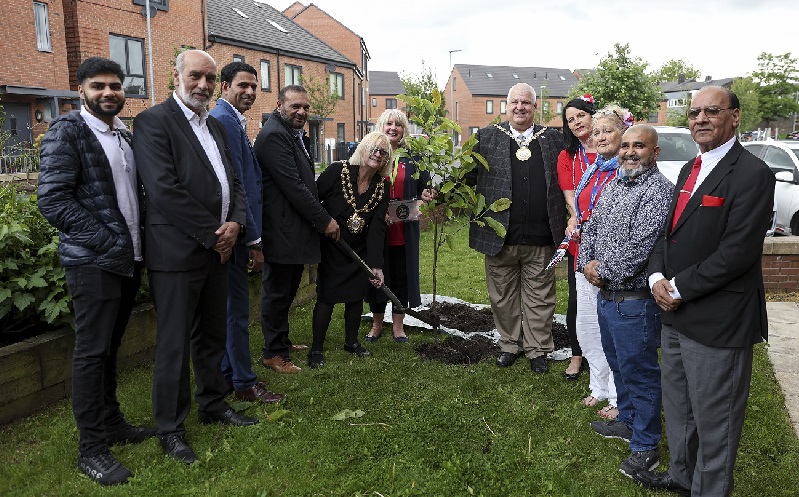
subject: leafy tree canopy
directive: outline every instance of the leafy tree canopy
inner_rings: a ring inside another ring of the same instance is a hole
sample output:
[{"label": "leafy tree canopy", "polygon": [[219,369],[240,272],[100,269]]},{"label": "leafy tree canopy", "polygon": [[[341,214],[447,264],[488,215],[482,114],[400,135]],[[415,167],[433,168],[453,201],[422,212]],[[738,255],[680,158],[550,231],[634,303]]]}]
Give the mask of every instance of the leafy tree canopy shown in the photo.
[{"label": "leafy tree canopy", "polygon": [[799,69],[797,69],[797,59],[792,57],[790,52],[780,55],[775,55],[764,52],[758,58],[758,70],[752,73],[752,79],[759,87],[759,106],[763,119],[769,122],[781,117],[786,117],[795,112],[799,112],[799,104],[797,104],[797,92],[799,92]]},{"label": "leafy tree canopy", "polygon": [[337,88],[331,88],[330,77],[329,72],[323,80],[316,78],[312,75],[300,77],[302,86],[307,90],[309,98],[310,109],[310,113],[321,118],[320,125],[320,134],[324,136],[325,133],[324,128],[325,119],[333,113],[340,99],[338,95]]},{"label": "leafy tree canopy", "polygon": [[611,103],[616,103],[628,109],[638,119],[645,119],[649,113],[657,109],[663,97],[662,91],[652,77],[645,73],[649,64],[640,58],[631,55],[629,45],[616,43],[613,50],[600,60],[596,72],[587,75],[569,92],[569,99],[591,92],[600,108]]},{"label": "leafy tree canopy", "polygon": [[685,80],[698,80],[701,74],[700,71],[681,59],[672,59],[667,62],[660,68],[652,73],[652,76],[657,83],[661,83],[679,80],[680,75],[684,76]]},{"label": "leafy tree canopy", "polygon": [[759,86],[755,83],[751,77],[737,78],[733,83],[730,89],[738,96],[740,103],[740,121],[739,132],[746,132],[754,130],[760,122],[762,117],[759,106]]}]

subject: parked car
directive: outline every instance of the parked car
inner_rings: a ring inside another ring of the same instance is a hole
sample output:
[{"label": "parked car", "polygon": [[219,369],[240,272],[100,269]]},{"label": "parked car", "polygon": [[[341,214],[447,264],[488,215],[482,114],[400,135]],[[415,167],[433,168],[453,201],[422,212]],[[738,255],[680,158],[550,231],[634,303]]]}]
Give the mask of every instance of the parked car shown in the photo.
[{"label": "parked car", "polygon": [[690,133],[689,128],[666,126],[655,126],[658,136],[658,143],[661,149],[657,161],[658,168],[673,184],[676,183],[679,173],[682,167],[686,162],[694,160],[698,154],[699,150]]},{"label": "parked car", "polygon": [[741,144],[749,151],[763,160],[775,174],[777,181],[775,188],[776,220],[775,233],[799,235],[799,141],[761,141],[759,142],[749,142]]},{"label": "parked car", "polygon": [[787,134],[786,139],[791,140],[799,140],[799,131],[794,131]]}]

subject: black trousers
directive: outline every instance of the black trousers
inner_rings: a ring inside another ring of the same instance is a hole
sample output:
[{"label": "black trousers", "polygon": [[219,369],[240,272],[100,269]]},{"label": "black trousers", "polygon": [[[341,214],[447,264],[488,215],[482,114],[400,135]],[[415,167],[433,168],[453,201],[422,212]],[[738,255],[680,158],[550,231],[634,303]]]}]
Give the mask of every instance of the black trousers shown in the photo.
[{"label": "black trousers", "polygon": [[567,332],[572,352],[572,356],[582,356],[582,351],[577,338],[576,328],[577,300],[576,284],[574,264],[575,263],[574,256],[567,252],[568,274],[568,301],[566,319],[566,324]]},{"label": "black trousers", "polygon": [[268,359],[278,356],[289,357],[289,351],[292,344],[289,338],[289,324],[288,317],[291,305],[297,293],[301,280],[304,268],[303,264],[281,264],[265,261],[262,272],[261,317],[262,332],[264,339],[263,358]]},{"label": "black trousers", "polygon": [[93,266],[65,267],[65,277],[72,299],[76,328],[72,367],[72,400],[73,412],[79,432],[79,453],[87,457],[106,450],[106,435],[126,423],[116,396],[117,382],[117,353],[133,307],[134,299],[140,285],[141,264],[136,263],[132,277],[121,276]]},{"label": "black trousers", "polygon": [[199,268],[183,271],[149,271],[150,286],[157,313],[157,332],[153,386],[153,409],[159,435],[184,434],[185,430],[183,423],[191,407],[191,391],[189,360],[193,363],[196,387],[195,394],[199,413],[220,414],[230,407],[223,401],[228,387],[221,371],[221,362],[226,349],[226,306],[228,279],[227,266],[220,263],[218,253],[209,250],[207,265]]}]

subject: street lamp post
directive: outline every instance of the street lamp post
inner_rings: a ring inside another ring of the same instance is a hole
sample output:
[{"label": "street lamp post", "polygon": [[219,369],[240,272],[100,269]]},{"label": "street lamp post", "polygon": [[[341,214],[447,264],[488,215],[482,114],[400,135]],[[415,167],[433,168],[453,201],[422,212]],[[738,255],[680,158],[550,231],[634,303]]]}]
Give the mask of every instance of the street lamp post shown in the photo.
[{"label": "street lamp post", "polygon": [[544,94],[544,90],[546,87],[546,85],[542,85],[541,88],[540,98],[541,102],[541,114],[540,123],[543,127],[544,123],[544,103],[543,98]]},{"label": "street lamp post", "polygon": [[449,106],[450,114],[449,118],[454,121],[456,121],[456,117],[454,113],[453,91],[454,81],[451,74],[455,71],[452,65],[452,54],[457,52],[461,52],[461,49],[455,49],[453,50],[449,50],[449,66],[451,71],[450,80],[450,93]]}]

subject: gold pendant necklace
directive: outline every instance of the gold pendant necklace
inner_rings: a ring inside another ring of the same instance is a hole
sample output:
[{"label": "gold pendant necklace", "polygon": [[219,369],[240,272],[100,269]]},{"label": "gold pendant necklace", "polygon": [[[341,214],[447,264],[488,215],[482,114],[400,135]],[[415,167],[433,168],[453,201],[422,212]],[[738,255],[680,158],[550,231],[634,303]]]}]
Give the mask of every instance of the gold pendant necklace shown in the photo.
[{"label": "gold pendant necklace", "polygon": [[347,203],[353,208],[354,212],[347,220],[346,224],[349,231],[354,234],[360,233],[366,226],[366,221],[359,215],[367,213],[374,209],[383,197],[385,182],[381,179],[378,183],[373,194],[363,207],[359,209],[356,207],[355,196],[350,178],[349,165],[345,160],[341,173],[341,179],[344,198]]},{"label": "gold pendant necklace", "polygon": [[495,123],[494,126],[516,141],[519,147],[515,154],[520,161],[526,161],[531,158],[532,153],[528,147],[529,143],[536,139],[548,129],[547,127],[543,127],[542,129],[525,139],[521,133],[519,138],[515,138],[512,133]]}]

